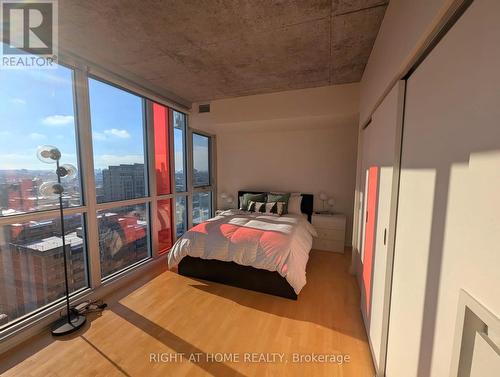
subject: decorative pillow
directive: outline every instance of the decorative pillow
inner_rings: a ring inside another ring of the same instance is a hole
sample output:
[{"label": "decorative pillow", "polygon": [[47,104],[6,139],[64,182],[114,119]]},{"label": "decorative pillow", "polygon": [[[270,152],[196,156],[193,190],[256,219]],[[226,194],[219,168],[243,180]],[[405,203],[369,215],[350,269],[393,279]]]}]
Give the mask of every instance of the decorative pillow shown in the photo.
[{"label": "decorative pillow", "polygon": [[288,202],[288,207],[287,209],[289,214],[302,214],[301,205],[302,199],[302,195],[300,194],[292,193]]},{"label": "decorative pillow", "polygon": [[254,212],[264,212],[265,210],[266,203],[265,202],[261,202],[249,201],[248,208],[247,206],[247,211]]},{"label": "decorative pillow", "polygon": [[260,202],[266,202],[266,194],[264,193],[254,194],[246,193],[242,196],[243,200],[242,201],[240,196],[240,209],[248,210],[249,202],[249,201]]},{"label": "decorative pillow", "polygon": [[247,211],[252,212],[255,210],[255,206],[256,202],[252,201],[249,201],[248,205],[246,209]]},{"label": "decorative pillow", "polygon": [[275,214],[279,216],[281,216],[284,214],[285,202],[267,202],[269,203],[265,203],[265,209],[266,213],[271,214]]},{"label": "decorative pillow", "polygon": [[268,214],[275,214],[276,212],[276,202],[267,202],[265,206],[265,213]]},{"label": "decorative pillow", "polygon": [[285,212],[287,203],[285,202],[281,202],[281,201],[276,203],[276,212],[275,212],[278,216],[282,216],[283,215],[287,213]]},{"label": "decorative pillow", "polygon": [[288,212],[288,208],[287,208],[290,196],[290,193],[281,194],[275,193],[269,193],[267,196],[267,202],[284,202],[284,210],[283,214],[289,213]]},{"label": "decorative pillow", "polygon": [[266,202],[256,202],[255,208],[255,212],[261,212],[261,213],[265,212],[265,210]]},{"label": "decorative pillow", "polygon": [[246,206],[245,208],[244,201],[244,196],[240,196],[239,199],[239,205],[240,205],[239,209],[242,210],[246,210],[247,208]]}]

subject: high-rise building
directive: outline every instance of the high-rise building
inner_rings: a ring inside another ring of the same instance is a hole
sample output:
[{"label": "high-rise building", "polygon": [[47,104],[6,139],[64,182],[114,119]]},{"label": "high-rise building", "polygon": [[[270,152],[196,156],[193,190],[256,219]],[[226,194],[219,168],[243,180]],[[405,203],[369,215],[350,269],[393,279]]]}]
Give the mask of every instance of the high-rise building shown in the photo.
[{"label": "high-rise building", "polygon": [[144,164],[121,164],[117,166],[110,166],[106,169],[102,169],[103,186],[102,191],[103,201],[111,201],[132,199],[142,197],[145,195],[145,177]]},{"label": "high-rise building", "polygon": [[[25,224],[13,224],[9,226],[3,227],[1,236],[3,247],[0,256],[0,315],[8,322],[65,296],[64,273],[62,238],[60,232],[60,225],[58,220],[47,220],[37,222],[33,221]],[[66,218],[65,224],[68,232],[65,237],[68,262],[68,276],[70,291],[78,290],[86,285],[86,265],[84,249],[84,243],[80,228],[82,219],[78,216]]]},{"label": "high-rise building", "polygon": [[38,205],[38,198],[37,187],[42,183],[35,179],[19,178],[19,179],[2,183],[0,186],[0,207],[9,210],[15,210],[21,212],[30,211]]}]

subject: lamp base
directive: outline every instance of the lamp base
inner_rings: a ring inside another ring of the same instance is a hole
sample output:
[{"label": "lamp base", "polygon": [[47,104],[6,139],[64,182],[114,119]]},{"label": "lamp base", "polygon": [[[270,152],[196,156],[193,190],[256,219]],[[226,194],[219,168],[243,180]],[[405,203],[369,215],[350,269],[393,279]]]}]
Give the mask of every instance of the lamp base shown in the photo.
[{"label": "lamp base", "polygon": [[70,314],[70,322],[68,322],[68,318],[69,317],[65,316],[56,321],[52,326],[51,332],[53,336],[61,336],[69,334],[81,328],[86,322],[86,316],[80,315]]}]

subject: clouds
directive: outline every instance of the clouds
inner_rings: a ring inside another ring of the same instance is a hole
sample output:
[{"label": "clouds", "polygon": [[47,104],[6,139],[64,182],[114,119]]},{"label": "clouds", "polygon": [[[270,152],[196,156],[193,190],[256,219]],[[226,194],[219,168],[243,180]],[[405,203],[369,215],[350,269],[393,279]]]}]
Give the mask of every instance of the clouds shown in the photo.
[{"label": "clouds", "polygon": [[123,129],[119,129],[113,128],[112,129],[108,129],[101,132],[94,131],[93,136],[94,140],[102,141],[107,140],[112,138],[123,139],[128,139],[132,136],[130,134],[127,130]]},{"label": "clouds", "polygon": [[[53,165],[42,163],[36,156],[36,148],[28,148],[26,149],[22,149],[18,151],[10,153],[0,153],[0,170],[20,169],[41,170],[49,170],[54,171],[55,167]],[[61,150],[63,163],[69,163],[78,166],[76,154],[72,151],[68,152]]]},{"label": "clouds", "polygon": [[112,136],[119,138],[130,138],[130,136],[129,132],[123,129],[122,130],[113,128],[111,129],[105,130],[104,133],[105,135]]},{"label": "clouds", "polygon": [[61,115],[55,114],[57,115],[51,115],[46,117],[42,119],[42,124],[47,125],[45,126],[57,127],[71,125],[75,124],[74,123],[74,116],[70,115]]},{"label": "clouds", "polygon": [[[17,169],[34,169],[47,168],[51,165],[42,164],[36,157],[33,150],[32,153],[28,153],[25,151],[26,153],[0,153],[0,170]],[[46,165],[42,167],[41,165]]]},{"label": "clouds", "polygon": [[114,166],[122,164],[128,164],[139,163],[144,164],[144,155],[136,154],[117,155],[113,154],[104,154],[95,156],[94,164],[96,168],[106,168],[109,166]]},{"label": "clouds", "polygon": [[107,139],[105,134],[100,132],[95,131],[91,133],[93,134],[92,135],[93,139],[99,141],[103,141]]}]

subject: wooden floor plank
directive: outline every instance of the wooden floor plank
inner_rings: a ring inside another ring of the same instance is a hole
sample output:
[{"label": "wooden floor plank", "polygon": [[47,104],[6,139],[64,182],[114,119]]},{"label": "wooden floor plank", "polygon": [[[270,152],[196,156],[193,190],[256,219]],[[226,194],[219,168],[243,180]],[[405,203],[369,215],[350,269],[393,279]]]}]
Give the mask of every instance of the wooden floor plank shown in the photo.
[{"label": "wooden floor plank", "polygon": [[[349,256],[313,250],[307,269],[308,282],[296,301],[181,276],[171,271],[165,271],[146,283],[115,294],[108,298],[109,308],[100,316],[91,319],[82,332],[67,339],[57,340],[43,334],[19,346],[0,358],[0,373],[5,376],[248,376],[315,376],[370,377],[375,375],[359,308],[359,292],[354,278],[348,274]],[[315,362],[309,359],[312,354],[349,355],[350,361],[342,364],[333,362]],[[270,360],[276,354],[274,362],[245,362],[245,357],[263,357],[260,353],[268,353]],[[167,362],[150,362],[150,354],[162,354],[171,360]],[[233,358],[222,362],[214,361],[221,353]],[[294,362],[293,354],[299,354],[303,362]],[[194,359],[199,353],[200,361],[187,361],[190,354]],[[185,354],[182,362],[178,353]]]}]

